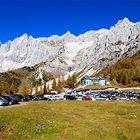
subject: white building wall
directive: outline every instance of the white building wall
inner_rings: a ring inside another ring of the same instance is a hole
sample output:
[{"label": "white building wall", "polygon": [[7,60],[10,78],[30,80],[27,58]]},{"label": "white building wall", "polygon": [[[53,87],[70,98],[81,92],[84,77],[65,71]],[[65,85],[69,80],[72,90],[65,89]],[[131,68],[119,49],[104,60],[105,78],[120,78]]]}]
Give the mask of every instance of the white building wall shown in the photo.
[{"label": "white building wall", "polygon": [[90,80],[86,80],[86,85],[92,85],[94,83]]},{"label": "white building wall", "polygon": [[105,85],[106,83],[106,81],[104,80],[99,80],[99,84],[101,85]]}]

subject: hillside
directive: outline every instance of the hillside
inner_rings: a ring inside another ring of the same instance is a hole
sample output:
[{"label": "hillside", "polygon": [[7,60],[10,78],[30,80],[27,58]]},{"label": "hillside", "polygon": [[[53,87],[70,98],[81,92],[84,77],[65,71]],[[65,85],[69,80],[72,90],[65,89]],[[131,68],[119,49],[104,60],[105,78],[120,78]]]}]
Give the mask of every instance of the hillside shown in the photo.
[{"label": "hillside", "polygon": [[[67,80],[69,76],[75,74],[78,84],[81,78],[85,75],[91,75],[97,71],[101,71],[100,73],[104,73],[105,76],[112,81],[127,86],[135,86],[139,85],[139,58],[137,58],[135,54],[140,50],[140,22],[133,23],[127,18],[122,19],[124,20],[119,20],[116,24],[109,29],[100,29],[96,31],[92,30],[80,35],[76,36],[68,31],[63,36],[53,35],[49,37],[45,37],[35,38],[29,35],[25,34],[17,38],[12,41],[9,41],[4,44],[0,44],[0,93],[8,93],[19,92],[23,91],[23,87],[26,89],[31,89],[34,87],[41,86],[43,83],[43,73],[47,82],[46,86],[52,86],[52,81],[48,81],[62,76],[64,80]],[[26,90],[27,94],[28,93],[32,92]],[[111,68],[107,67],[111,65]],[[115,62],[120,61],[117,63]],[[104,69],[103,71],[100,70]]]},{"label": "hillside", "polygon": [[131,86],[140,86],[140,51],[138,52],[134,55],[131,57],[129,57],[119,61],[112,65],[107,67],[104,69],[95,74],[95,76],[98,76],[102,74],[113,83],[120,84],[118,85]]},{"label": "hillside", "polygon": [[[21,92],[22,93],[23,91],[23,94],[27,94],[31,93],[31,90],[32,88],[40,85],[44,83],[40,83],[42,82],[38,76],[39,76],[39,72],[37,70],[37,66],[33,66],[35,67],[26,67],[15,70],[10,71],[6,72],[0,73],[0,95],[3,94],[12,94],[17,92]],[[55,76],[50,74],[50,73],[45,72],[44,74],[43,72],[43,76],[44,80],[48,81],[49,80],[54,78]]]}]

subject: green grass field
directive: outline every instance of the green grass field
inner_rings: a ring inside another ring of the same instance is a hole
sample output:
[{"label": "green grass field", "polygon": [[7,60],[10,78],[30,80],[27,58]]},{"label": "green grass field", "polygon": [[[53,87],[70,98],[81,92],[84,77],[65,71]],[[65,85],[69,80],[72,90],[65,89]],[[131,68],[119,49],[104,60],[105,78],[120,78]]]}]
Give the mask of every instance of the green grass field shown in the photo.
[{"label": "green grass field", "polygon": [[32,102],[27,102],[26,104],[13,106],[3,107],[0,108],[0,140],[140,140],[140,102],[138,101],[78,101],[34,101]]}]

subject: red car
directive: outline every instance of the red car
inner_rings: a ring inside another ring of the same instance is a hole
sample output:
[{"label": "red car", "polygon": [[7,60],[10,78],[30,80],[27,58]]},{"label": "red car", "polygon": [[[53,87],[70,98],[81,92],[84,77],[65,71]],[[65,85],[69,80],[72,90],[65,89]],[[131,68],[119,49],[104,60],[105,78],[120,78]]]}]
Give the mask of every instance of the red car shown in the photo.
[{"label": "red car", "polygon": [[91,100],[93,99],[87,96],[85,96],[81,99],[84,100]]}]

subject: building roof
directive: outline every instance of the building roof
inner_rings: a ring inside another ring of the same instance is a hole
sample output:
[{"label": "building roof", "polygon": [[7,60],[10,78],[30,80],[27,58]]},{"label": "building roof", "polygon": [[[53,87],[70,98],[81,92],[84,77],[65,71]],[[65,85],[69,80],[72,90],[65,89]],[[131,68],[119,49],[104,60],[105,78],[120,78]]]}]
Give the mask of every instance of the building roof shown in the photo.
[{"label": "building roof", "polygon": [[102,76],[96,77],[98,78],[94,77],[91,77],[87,75],[86,75],[81,79],[84,80],[82,79],[91,80],[104,80],[106,79]]},{"label": "building roof", "polygon": [[87,75],[86,75],[81,79],[83,80],[84,79],[89,80],[93,80],[93,78]]}]

